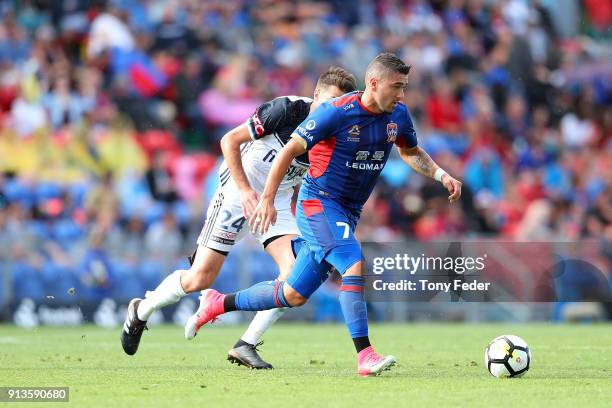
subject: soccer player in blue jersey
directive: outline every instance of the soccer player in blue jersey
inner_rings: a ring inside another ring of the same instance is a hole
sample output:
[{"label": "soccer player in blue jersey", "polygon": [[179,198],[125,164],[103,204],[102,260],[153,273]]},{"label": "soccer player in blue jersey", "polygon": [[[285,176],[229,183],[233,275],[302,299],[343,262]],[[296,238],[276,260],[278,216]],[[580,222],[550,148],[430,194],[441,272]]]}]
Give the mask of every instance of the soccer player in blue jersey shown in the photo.
[{"label": "soccer player in blue jersey", "polygon": [[[144,299],[134,297],[128,305],[125,322],[120,337],[123,350],[129,355],[136,354],[148,319],[155,311],[179,301],[188,294],[210,287],[219,273],[227,255],[247,233],[246,222],[257,205],[274,159],[283,146],[290,141],[293,130],[322,102],[357,89],[356,80],[352,74],[339,67],[331,67],[319,77],[314,92],[314,99],[294,96],[282,96],[261,104],[246,122],[229,131],[220,142],[225,160],[219,171],[219,186],[206,214],[206,218],[188,269],[175,271],[163,279],[156,289],[147,292]],[[292,198],[308,168],[308,155],[297,156],[284,175],[277,192],[275,203],[278,213],[277,223],[264,234],[253,234],[276,263],[279,270],[278,280],[286,280],[295,260],[291,242],[299,233],[296,219],[291,209]],[[254,369],[269,369],[273,366],[262,359],[256,351],[261,337],[285,310],[279,308],[258,312],[247,330],[228,352],[228,360]]]},{"label": "soccer player in blue jersey", "polygon": [[293,158],[309,151],[310,167],[299,193],[297,211],[297,221],[302,237],[294,241],[295,263],[287,282],[273,281],[261,282],[245,290],[227,295],[211,290],[203,291],[199,309],[186,323],[186,338],[193,338],[202,325],[214,320],[221,314],[235,310],[262,310],[303,305],[311,295],[324,281],[333,267],[343,276],[339,298],[345,321],[357,351],[358,375],[376,375],[395,364],[394,356],[379,356],[369,342],[366,304],[364,297],[363,258],[360,246],[354,235],[363,205],[369,197],[394,145],[398,148],[401,158],[417,172],[440,181],[449,192],[449,199],[452,203],[460,198],[462,184],[439,167],[424,150],[419,147],[408,109],[402,102],[410,68],[393,54],[384,53],[377,56],[368,66],[365,77],[366,87],[364,92],[353,92],[323,104],[300,124],[275,161],[269,173],[261,199],[249,222],[252,228],[265,232],[276,220],[274,200],[278,187]]}]

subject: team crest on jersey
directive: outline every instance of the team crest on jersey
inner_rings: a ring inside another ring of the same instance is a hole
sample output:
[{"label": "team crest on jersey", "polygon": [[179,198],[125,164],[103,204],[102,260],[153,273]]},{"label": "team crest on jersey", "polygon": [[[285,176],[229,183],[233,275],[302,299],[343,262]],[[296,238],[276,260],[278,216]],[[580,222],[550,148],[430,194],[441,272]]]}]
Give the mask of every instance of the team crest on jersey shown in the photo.
[{"label": "team crest on jersey", "polygon": [[387,136],[388,134],[387,142],[391,143],[396,141],[398,133],[398,127],[396,123],[392,122],[391,122],[387,124]]},{"label": "team crest on jersey", "polygon": [[358,125],[353,125],[349,131],[348,132],[350,136],[348,137],[348,141],[359,142],[360,140],[359,135],[360,137],[360,129]]}]

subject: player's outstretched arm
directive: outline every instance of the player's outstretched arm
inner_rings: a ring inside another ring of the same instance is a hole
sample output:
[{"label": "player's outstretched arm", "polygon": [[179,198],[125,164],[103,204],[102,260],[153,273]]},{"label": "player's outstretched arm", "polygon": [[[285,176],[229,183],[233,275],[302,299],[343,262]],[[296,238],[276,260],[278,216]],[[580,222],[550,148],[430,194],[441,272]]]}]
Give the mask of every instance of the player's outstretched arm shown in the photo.
[{"label": "player's outstretched arm", "polygon": [[241,145],[252,140],[249,133],[248,126],[245,122],[231,130],[223,136],[220,143],[222,152],[227,165],[234,180],[240,192],[243,215],[249,220],[258,202],[259,197],[256,191],[252,189],[242,165],[242,161],[240,149]]},{"label": "player's outstretched arm", "polygon": [[276,211],[274,207],[274,200],[281,182],[283,178],[290,166],[294,158],[307,152],[301,138],[292,137],[290,141],[282,148],[278,155],[274,160],[269,172],[261,198],[249,222],[252,231],[255,232],[259,226],[260,234],[264,234],[268,229],[270,225],[276,223]]},{"label": "player's outstretched arm", "polygon": [[457,201],[461,195],[461,189],[462,183],[451,176],[436,164],[434,160],[421,148],[416,146],[411,148],[407,147],[398,147],[401,158],[412,168],[420,174],[433,178],[441,182],[450,194],[448,198],[450,202]]}]

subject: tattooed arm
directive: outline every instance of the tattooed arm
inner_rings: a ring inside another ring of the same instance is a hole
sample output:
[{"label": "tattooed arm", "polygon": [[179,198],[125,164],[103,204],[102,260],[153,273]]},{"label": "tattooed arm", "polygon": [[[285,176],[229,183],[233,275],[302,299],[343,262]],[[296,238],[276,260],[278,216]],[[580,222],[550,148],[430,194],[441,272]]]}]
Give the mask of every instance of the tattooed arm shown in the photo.
[{"label": "tattooed arm", "polygon": [[398,149],[401,157],[408,165],[420,174],[433,178],[436,171],[439,167],[427,153],[423,149],[418,146],[411,148],[407,148],[403,147]]},{"label": "tattooed arm", "polygon": [[405,147],[398,147],[400,156],[412,169],[421,174],[435,179],[441,182],[450,193],[449,200],[452,202],[458,200],[461,194],[461,189],[462,183],[452,177],[438,166],[430,156],[423,149],[417,146],[411,148]]}]

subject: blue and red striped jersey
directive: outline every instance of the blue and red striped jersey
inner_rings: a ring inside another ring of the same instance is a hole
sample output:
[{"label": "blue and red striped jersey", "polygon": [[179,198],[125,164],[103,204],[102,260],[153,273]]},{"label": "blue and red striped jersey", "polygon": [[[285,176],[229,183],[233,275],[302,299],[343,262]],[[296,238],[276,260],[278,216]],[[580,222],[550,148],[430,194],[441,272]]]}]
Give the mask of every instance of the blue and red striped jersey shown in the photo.
[{"label": "blue and red striped jersey", "polygon": [[308,116],[295,130],[293,137],[298,137],[305,141],[309,154],[310,167],[303,183],[303,187],[313,194],[335,199],[341,204],[352,210],[361,210],[371,193],[378,177],[385,165],[393,145],[412,147],[417,145],[416,134],[408,108],[402,103],[397,104],[392,113],[377,114],[370,111],[360,102],[362,92],[353,92],[331,100],[324,103]]}]

